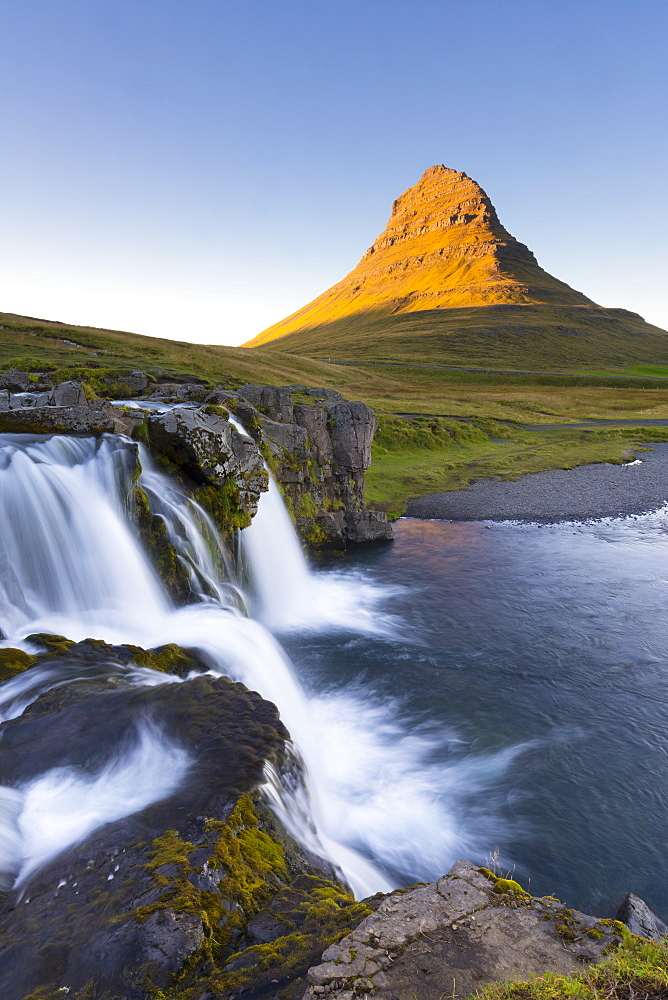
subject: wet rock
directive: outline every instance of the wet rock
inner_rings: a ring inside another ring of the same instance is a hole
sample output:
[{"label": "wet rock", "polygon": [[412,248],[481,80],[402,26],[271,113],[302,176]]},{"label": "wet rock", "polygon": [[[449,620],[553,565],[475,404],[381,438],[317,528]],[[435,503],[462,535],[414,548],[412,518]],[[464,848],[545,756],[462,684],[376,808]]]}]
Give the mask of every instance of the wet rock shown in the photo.
[{"label": "wet rock", "polygon": [[505,882],[462,860],[434,884],[388,894],[375,912],[360,923],[353,932],[323,952],[322,963],[308,971],[309,986],[303,1000],[327,993],[328,997],[349,1000],[360,993],[376,1000],[417,995],[422,1000],[440,1000],[444,996],[474,997],[479,987],[491,981],[529,978],[546,971],[565,974],[585,963],[598,961],[608,946],[621,939],[612,924],[568,909],[556,900],[534,898],[520,890],[506,889]]},{"label": "wet rock", "polygon": [[159,970],[158,985],[165,985],[170,975],[180,970],[184,961],[197,951],[204,939],[204,928],[201,918],[195,914],[179,913],[166,909],[151,914],[144,923],[142,949],[139,963]]},{"label": "wet rock", "polygon": [[[149,651],[90,640],[75,644],[59,636],[35,635],[29,641],[42,652],[25,657],[24,669],[50,670],[61,684],[44,693],[20,717],[2,725],[2,782],[17,788],[47,770],[63,776],[77,772],[93,776],[133,746],[138,725],[150,720],[192,759],[185,779],[172,795],[125,818],[107,823],[30,875],[20,891],[0,896],[0,961],[3,1000],[86,990],[91,997],[147,1000],[186,972],[196,995],[230,996],[230,984],[262,987],[272,997],[271,981],[297,982],[295,997],[303,993],[305,972],[329,942],[369,912],[332,878],[331,869],[304,854],[257,795],[268,762],[280,775],[287,736],[274,706],[229,678],[201,675],[180,683],[138,686],[133,664],[206,670],[210,665],[196,651],[170,647]],[[267,909],[288,933],[274,951],[257,955],[248,926]],[[301,927],[301,948],[286,956],[294,942],[289,933]]]},{"label": "wet rock", "polygon": [[393,537],[392,525],[387,522],[386,514],[376,511],[368,510],[350,511],[345,514],[346,537],[349,543],[360,544],[369,542],[390,541]]},{"label": "wet rock", "polygon": [[617,914],[617,919],[624,923],[632,933],[650,940],[658,941],[668,933],[668,927],[664,921],[652,911],[643,899],[630,892],[625,898],[620,907]]},{"label": "wet rock", "polygon": [[175,409],[148,416],[149,443],[153,451],[167,458],[183,472],[191,482],[205,490],[195,494],[197,499],[204,505],[223,531],[247,525],[257,509],[260,493],[267,489],[268,479],[262,458],[253,442],[238,432],[222,414],[209,407],[193,409]]},{"label": "wet rock", "polygon": [[150,444],[158,452],[166,456],[183,470],[194,482],[222,486],[231,475],[257,478],[259,492],[264,479],[262,461],[252,443],[240,435],[225,417],[207,408],[195,409],[175,409],[152,415],[148,419]]}]

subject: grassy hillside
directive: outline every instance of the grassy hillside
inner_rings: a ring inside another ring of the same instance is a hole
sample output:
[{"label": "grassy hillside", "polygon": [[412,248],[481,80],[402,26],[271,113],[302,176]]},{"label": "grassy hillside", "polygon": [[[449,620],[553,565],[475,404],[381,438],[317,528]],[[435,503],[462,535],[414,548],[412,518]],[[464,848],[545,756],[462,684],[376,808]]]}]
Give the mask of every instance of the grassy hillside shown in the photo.
[{"label": "grassy hillside", "polygon": [[369,310],[300,330],[265,344],[259,349],[273,353],[286,352],[317,358],[357,361],[387,361],[444,365],[572,371],[580,368],[622,368],[636,364],[668,365],[668,333],[647,323],[639,316],[621,309],[604,309],[596,306],[512,305],[497,304],[470,308],[435,309],[390,315],[384,310]]},{"label": "grassy hillside", "polygon": [[[525,472],[606,460],[620,461],[644,441],[664,439],[664,429],[584,430],[569,429],[568,424],[585,419],[668,419],[668,368],[655,365],[631,367],[626,378],[624,371],[553,375],[451,371],[443,369],[336,365],[282,352],[181,343],[122,332],[75,326],[0,313],[0,371],[15,368],[36,372],[50,371],[55,379],[81,377],[100,393],[110,394],[102,379],[109,377],[122,384],[123,373],[139,367],[158,379],[183,378],[236,387],[248,381],[282,385],[297,383],[335,388],[348,398],[364,400],[376,410],[380,425],[368,478],[368,501],[394,515],[402,511],[408,498],[441,489],[463,487],[472,477],[517,475]],[[527,425],[547,428],[540,431],[525,431]],[[551,424],[564,425],[559,430],[548,429]]]},{"label": "grassy hillside", "polygon": [[184,376],[214,384],[239,385],[248,382],[265,382],[269,384],[285,384],[300,382],[311,385],[335,385],[338,380],[337,371],[328,365],[306,358],[269,354],[263,351],[255,352],[240,348],[193,344],[144,336],[133,333],[78,326],[0,312],[0,370],[11,368],[33,371],[73,372],[99,374],[109,371],[120,374],[136,367],[166,378],[171,375]]}]

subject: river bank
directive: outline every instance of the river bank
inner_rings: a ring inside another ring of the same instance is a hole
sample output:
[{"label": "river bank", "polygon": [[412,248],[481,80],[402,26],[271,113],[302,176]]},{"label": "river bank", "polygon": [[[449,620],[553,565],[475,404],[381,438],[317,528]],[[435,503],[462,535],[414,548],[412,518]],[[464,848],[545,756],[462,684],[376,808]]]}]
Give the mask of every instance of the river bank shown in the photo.
[{"label": "river bank", "polygon": [[524,475],[515,481],[477,480],[467,489],[431,493],[408,502],[406,516],[421,519],[516,521],[555,523],[566,521],[584,521],[602,518],[646,513],[660,509],[668,499],[668,443],[654,444],[635,462],[622,465],[601,463]]}]

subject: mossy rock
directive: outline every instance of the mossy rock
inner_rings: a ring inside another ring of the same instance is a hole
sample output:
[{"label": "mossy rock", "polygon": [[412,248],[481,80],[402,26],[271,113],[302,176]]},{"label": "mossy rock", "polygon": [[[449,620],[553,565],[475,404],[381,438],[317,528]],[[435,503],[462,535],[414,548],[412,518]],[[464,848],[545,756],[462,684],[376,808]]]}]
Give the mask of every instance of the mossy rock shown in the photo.
[{"label": "mossy rock", "polygon": [[10,679],[32,666],[37,662],[37,657],[18,649],[8,648],[0,649],[0,682]]},{"label": "mossy rock", "polygon": [[156,571],[171,597],[178,603],[185,603],[191,596],[190,578],[187,570],[170,540],[163,518],[152,512],[147,495],[139,485],[135,485],[132,492],[131,515],[143,544]]},{"label": "mossy rock", "polygon": [[142,650],[137,647],[137,651],[133,656],[133,660],[137,665],[149,668],[160,672],[172,674],[180,677],[184,677],[193,672],[200,673],[208,668],[203,662],[200,653],[181,647],[174,643],[170,643],[150,650]]}]

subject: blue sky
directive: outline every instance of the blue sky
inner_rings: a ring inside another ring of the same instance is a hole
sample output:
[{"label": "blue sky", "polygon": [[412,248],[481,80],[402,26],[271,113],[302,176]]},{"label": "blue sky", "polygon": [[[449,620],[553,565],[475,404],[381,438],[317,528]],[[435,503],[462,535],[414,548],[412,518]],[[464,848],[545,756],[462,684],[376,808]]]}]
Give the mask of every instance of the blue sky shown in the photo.
[{"label": "blue sky", "polygon": [[485,187],[509,231],[532,248],[542,266],[604,305],[629,308],[668,329],[668,256],[666,190],[668,158],[668,4],[663,0],[497,0],[396,3],[391,0],[286,0],[281,4],[264,0],[5,0],[0,11],[3,46],[0,111],[2,216],[0,310],[210,343],[240,343],[310,300],[349,271],[387,222],[392,200],[436,162],[465,171]]}]

